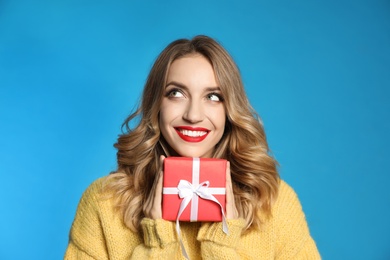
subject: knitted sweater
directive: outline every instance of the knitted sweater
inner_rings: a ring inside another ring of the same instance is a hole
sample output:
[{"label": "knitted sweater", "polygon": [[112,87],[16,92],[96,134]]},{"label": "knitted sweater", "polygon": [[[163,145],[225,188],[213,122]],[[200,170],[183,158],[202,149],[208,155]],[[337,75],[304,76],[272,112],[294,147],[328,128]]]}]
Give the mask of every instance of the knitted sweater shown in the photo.
[{"label": "knitted sweater", "polygon": [[[180,222],[181,236],[185,247],[190,259],[321,259],[315,244],[311,236],[300,203],[294,191],[285,182],[281,181],[277,200],[272,209],[272,217],[262,223],[261,228],[241,234],[244,226],[244,219],[227,220],[229,235],[223,233],[221,223]],[[141,223],[143,235],[132,231],[125,226],[119,213],[113,209],[113,201],[102,196],[101,189],[104,177],[94,182],[84,193],[80,201],[70,233],[69,243],[65,256],[66,260],[75,259],[184,259],[177,236],[175,228],[175,222],[166,221],[161,219],[155,220],[144,218]]]}]

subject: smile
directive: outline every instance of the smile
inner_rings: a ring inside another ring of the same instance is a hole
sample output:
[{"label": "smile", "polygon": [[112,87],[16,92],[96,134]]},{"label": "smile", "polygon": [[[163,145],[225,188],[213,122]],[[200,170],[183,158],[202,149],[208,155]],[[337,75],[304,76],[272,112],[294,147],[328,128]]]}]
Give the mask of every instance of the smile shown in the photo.
[{"label": "smile", "polygon": [[202,128],[195,128],[186,126],[184,127],[175,127],[176,132],[178,133],[179,137],[185,141],[190,142],[200,142],[205,139],[210,131],[208,129]]}]

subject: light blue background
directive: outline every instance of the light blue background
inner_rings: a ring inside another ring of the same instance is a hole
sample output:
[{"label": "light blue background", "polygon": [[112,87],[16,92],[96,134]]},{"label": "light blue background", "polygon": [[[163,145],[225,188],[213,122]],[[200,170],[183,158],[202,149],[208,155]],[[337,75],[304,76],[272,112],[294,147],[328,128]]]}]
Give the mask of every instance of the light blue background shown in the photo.
[{"label": "light blue background", "polygon": [[0,259],[62,259],[67,243],[68,234],[80,196],[91,182],[116,168],[114,145],[122,122],[136,104],[148,72],[157,54],[173,39],[203,34],[217,38],[233,56],[240,67],[249,98],[264,121],[271,149],[280,163],[280,174],[299,194],[313,236],[324,259],[390,259],[390,195],[389,191],[390,97],[390,2],[386,0],[328,1],[93,1],[43,1],[1,0],[0,5],[0,208]]}]

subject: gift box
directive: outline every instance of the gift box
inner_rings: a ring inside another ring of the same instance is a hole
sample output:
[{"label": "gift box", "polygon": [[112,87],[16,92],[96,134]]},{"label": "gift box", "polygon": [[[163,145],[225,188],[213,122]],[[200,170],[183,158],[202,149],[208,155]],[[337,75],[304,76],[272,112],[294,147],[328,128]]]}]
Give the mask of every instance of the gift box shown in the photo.
[{"label": "gift box", "polygon": [[166,220],[195,221],[222,221],[225,210],[226,196],[226,173],[227,161],[222,159],[201,158],[169,157],[164,160],[162,212],[162,218]]}]

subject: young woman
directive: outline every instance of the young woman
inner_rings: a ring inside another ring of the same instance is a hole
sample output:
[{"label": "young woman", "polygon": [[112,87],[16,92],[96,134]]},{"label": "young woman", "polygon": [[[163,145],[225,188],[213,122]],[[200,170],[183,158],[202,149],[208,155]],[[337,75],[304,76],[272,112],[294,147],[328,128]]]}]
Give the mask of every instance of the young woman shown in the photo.
[{"label": "young woman", "polygon": [[[190,40],[182,39],[174,41],[164,49],[155,62],[146,82],[140,106],[125,122],[126,132],[120,136],[116,144],[118,169],[109,175],[94,182],[86,191],[81,200],[71,229],[69,244],[64,259],[184,259],[174,222],[163,220],[161,211],[163,163],[165,157],[176,156],[225,159],[229,162],[226,172],[226,216],[229,234],[223,233],[221,222],[181,222],[181,239],[190,259],[320,259],[315,243],[311,237],[298,198],[292,189],[280,179],[276,168],[277,162],[270,155],[263,127],[256,113],[248,102],[237,66],[223,47],[210,37],[198,36]],[[134,120],[138,123],[135,128],[129,126]]]}]

